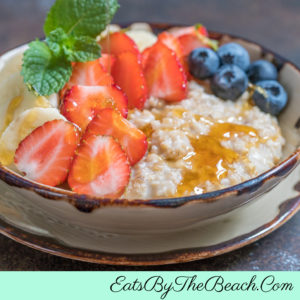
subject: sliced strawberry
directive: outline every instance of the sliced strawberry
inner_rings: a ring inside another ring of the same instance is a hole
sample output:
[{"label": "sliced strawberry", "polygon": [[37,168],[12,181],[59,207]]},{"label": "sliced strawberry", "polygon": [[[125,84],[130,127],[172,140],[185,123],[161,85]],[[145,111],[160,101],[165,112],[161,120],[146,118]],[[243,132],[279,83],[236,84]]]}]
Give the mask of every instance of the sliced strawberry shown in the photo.
[{"label": "sliced strawberry", "polygon": [[100,110],[108,107],[116,109],[121,113],[123,117],[127,117],[128,110],[127,105],[127,99],[123,92],[118,87],[114,86],[84,86],[76,85],[71,88],[65,95],[61,108],[61,113],[70,121],[76,124],[84,131],[86,127],[89,123]]},{"label": "sliced strawberry", "polygon": [[69,185],[73,191],[82,194],[86,194],[97,197],[117,198],[122,195],[129,181],[130,175],[130,166],[125,153],[119,144],[112,137],[106,136],[91,136],[85,140],[78,149],[78,153],[73,162],[68,179]]},{"label": "sliced strawberry", "polygon": [[17,167],[21,172],[25,173],[26,177],[37,182],[51,186],[55,186],[64,182],[67,176],[80,139],[78,129],[72,124],[63,120],[54,120],[48,122],[37,128],[20,143],[16,152],[14,160]]},{"label": "sliced strawberry", "polygon": [[147,62],[149,56],[152,50],[153,46],[146,48],[142,53],[141,61],[143,69],[145,69]]},{"label": "sliced strawberry", "polygon": [[185,56],[184,55],[183,48],[178,38],[175,37],[175,36],[168,32],[163,32],[158,36],[158,40],[162,42],[170,49],[176,53],[177,57],[182,65],[188,78],[190,78],[189,68],[187,60]]},{"label": "sliced strawberry", "polygon": [[177,38],[170,33],[166,32],[162,32],[158,37],[158,40],[162,42],[163,44],[176,53],[177,57],[181,60],[181,59],[183,55],[183,50],[181,45]]},{"label": "sliced strawberry", "polygon": [[180,27],[174,28],[170,31],[173,36],[177,37],[188,34],[193,34],[198,33],[204,36],[208,37],[208,32],[205,26],[204,26],[200,24],[197,25],[185,27]]},{"label": "sliced strawberry", "polygon": [[186,34],[179,37],[178,38],[179,41],[182,46],[183,50],[183,55],[185,56],[189,55],[190,52],[197,48],[204,47],[208,47],[203,41],[203,40],[199,38],[196,34]]},{"label": "sliced strawberry", "polygon": [[186,97],[187,93],[187,81],[185,73],[181,64],[173,51],[171,50],[162,43],[159,42],[152,46],[147,59],[144,70],[145,76],[149,90],[149,94],[152,96],[164,99],[164,100],[173,102],[182,100]]},{"label": "sliced strawberry", "polygon": [[115,55],[109,54],[107,54],[103,53],[99,59],[99,61],[102,66],[106,72],[111,73],[111,70],[116,60],[116,59]]},{"label": "sliced strawberry", "polygon": [[171,34],[178,39],[182,47],[183,51],[183,56],[187,56],[192,51],[196,48],[203,47],[208,47],[208,46],[205,42],[205,38],[209,37],[208,36],[208,33],[206,28],[202,25],[197,25],[193,26],[178,28],[171,30]]},{"label": "sliced strawberry", "polygon": [[83,139],[87,139],[90,135],[108,135],[114,137],[121,145],[123,149],[126,153],[128,157],[130,164],[133,165],[137,163],[145,154],[147,150],[148,143],[145,134],[126,119],[122,117],[119,113],[112,109],[108,108],[100,111],[91,122],[88,127],[84,135]]},{"label": "sliced strawberry", "polygon": [[107,36],[103,39],[100,42],[101,47],[103,53],[107,53],[115,55],[119,55],[120,53],[129,51],[137,55],[139,57],[140,53],[136,44],[126,33],[122,32],[114,32]]},{"label": "sliced strawberry", "polygon": [[115,63],[112,69],[112,75],[116,83],[124,92],[128,98],[128,108],[131,109],[135,108],[142,109],[146,100],[148,97],[148,91],[144,75],[142,66],[141,59],[137,57],[134,53],[130,52],[124,52],[118,55]]},{"label": "sliced strawberry", "polygon": [[114,84],[112,76],[106,71],[100,63],[98,58],[97,60],[82,63],[80,62],[74,64],[72,73],[71,77],[69,81],[62,90],[60,94],[62,98],[68,89],[75,85],[95,86],[110,85]]}]

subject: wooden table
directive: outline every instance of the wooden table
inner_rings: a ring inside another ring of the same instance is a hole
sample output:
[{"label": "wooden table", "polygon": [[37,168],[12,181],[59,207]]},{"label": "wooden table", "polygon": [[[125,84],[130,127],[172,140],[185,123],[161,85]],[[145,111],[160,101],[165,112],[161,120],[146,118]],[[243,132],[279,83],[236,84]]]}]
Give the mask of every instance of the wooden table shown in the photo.
[{"label": "wooden table", "polygon": [[[266,0],[262,1],[258,0],[246,1],[224,0],[120,0],[121,8],[115,18],[115,22],[130,22],[137,21],[185,23],[191,24],[201,22],[212,30],[227,32],[243,36],[256,41],[286,57],[300,65],[300,0]],[[242,249],[217,257],[189,263],[168,266],[148,267],[120,267],[90,264],[64,259],[39,252],[18,244],[0,235],[0,270],[254,270],[300,270],[300,213],[280,229],[263,239]],[[0,0],[0,53],[42,35],[42,25],[47,11],[55,0]]]}]

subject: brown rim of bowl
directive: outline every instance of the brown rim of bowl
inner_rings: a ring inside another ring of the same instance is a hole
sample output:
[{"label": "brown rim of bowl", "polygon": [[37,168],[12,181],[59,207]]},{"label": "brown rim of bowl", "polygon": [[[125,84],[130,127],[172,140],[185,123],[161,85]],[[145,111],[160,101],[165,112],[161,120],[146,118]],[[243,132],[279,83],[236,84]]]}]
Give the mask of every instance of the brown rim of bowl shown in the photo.
[{"label": "brown rim of bowl", "polygon": [[0,233],[13,240],[19,243],[34,249],[40,251],[53,255],[69,259],[92,263],[112,265],[129,266],[147,266],[164,265],[182,263],[209,258],[227,253],[238,249],[248,245],[268,235],[277,229],[293,217],[300,209],[300,195],[285,201],[279,205],[279,212],[272,220],[247,233],[243,234],[224,242],[209,246],[181,249],[158,253],[140,254],[117,254],[79,249],[66,246],[51,238],[43,237],[29,233],[8,224],[4,221],[0,219]]},{"label": "brown rim of bowl", "polygon": [[[287,175],[299,162],[300,158],[300,147],[298,147],[288,158],[272,168],[256,177],[233,186],[215,191],[197,195],[182,197],[169,198],[149,199],[145,200],[139,199],[130,200],[126,199],[113,199],[93,197],[88,195],[77,194],[71,191],[48,186],[34,182],[0,165],[0,179],[10,185],[30,190],[40,195],[45,198],[52,200],[60,200],[67,201],[78,209],[83,212],[90,212],[98,208],[105,206],[120,206],[127,207],[131,206],[138,207],[143,207],[147,206],[161,208],[176,208],[192,202],[213,202],[225,196],[229,196],[241,194],[257,189],[263,184],[273,178]],[[256,45],[262,50],[262,54],[269,53],[273,55],[277,68],[281,68],[285,64],[290,64],[300,75],[300,70],[296,65],[272,51],[250,40],[234,35],[219,32],[209,31],[210,37],[219,40],[224,36],[228,36],[234,39],[239,39]],[[167,30],[173,27],[186,26],[186,25],[155,23],[149,23],[154,31],[160,31]],[[4,54],[14,50],[12,49],[5,52]],[[128,23],[122,26],[127,27]]]}]

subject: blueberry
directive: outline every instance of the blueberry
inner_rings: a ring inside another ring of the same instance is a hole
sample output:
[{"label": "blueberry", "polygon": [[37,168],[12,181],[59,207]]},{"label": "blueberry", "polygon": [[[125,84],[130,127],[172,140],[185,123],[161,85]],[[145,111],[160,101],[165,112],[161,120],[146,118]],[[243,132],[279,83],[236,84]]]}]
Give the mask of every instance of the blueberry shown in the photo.
[{"label": "blueberry", "polygon": [[280,83],[274,80],[266,80],[264,81],[260,81],[256,83],[257,86],[262,88],[263,90],[256,88],[253,94],[252,98],[255,104],[263,111],[270,114],[274,115],[278,115],[282,109],[286,106],[287,100],[287,94],[286,92]]},{"label": "blueberry", "polygon": [[211,49],[207,48],[197,48],[191,52],[188,59],[190,73],[195,77],[199,79],[205,79],[210,77],[215,74],[218,69],[220,65],[220,60],[216,52]]},{"label": "blueberry", "polygon": [[246,73],[242,69],[235,65],[223,65],[217,72],[212,79],[211,84],[211,88],[214,94],[222,99],[226,99],[235,100],[242,95],[247,88],[248,84],[248,79]]},{"label": "blueberry", "polygon": [[240,45],[232,42],[233,43],[229,43],[225,44],[218,49],[218,54],[220,58],[223,65],[228,64],[232,65],[236,65],[238,66],[245,71],[247,70],[250,64],[250,58],[248,53],[247,50]]},{"label": "blueberry", "polygon": [[252,63],[249,68],[248,73],[248,77],[251,82],[255,83],[259,81],[266,80],[276,80],[277,78],[277,71],[274,65],[268,61],[261,59],[263,60],[258,60]]}]

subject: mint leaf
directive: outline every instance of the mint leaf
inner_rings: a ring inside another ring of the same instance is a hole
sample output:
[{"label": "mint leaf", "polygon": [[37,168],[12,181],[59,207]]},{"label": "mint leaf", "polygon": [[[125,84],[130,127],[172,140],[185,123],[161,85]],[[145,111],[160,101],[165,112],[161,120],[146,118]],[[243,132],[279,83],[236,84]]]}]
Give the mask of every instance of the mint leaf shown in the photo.
[{"label": "mint leaf", "polygon": [[58,28],[54,30],[53,30],[46,39],[46,42],[51,50],[55,56],[59,56],[62,55],[63,51],[63,45],[69,43],[69,37],[64,31],[62,28]]},{"label": "mint leaf", "polygon": [[50,34],[46,39],[48,45],[51,50],[56,56],[65,55],[67,60],[71,62],[84,62],[94,60],[100,57],[101,53],[101,49],[99,45],[94,38],[88,36],[84,36],[78,37],[66,34],[62,28],[58,28],[53,31]]},{"label": "mint leaf", "polygon": [[29,44],[29,49],[24,53],[22,69],[21,73],[24,77],[24,81],[30,90],[34,89],[39,95],[49,95],[60,91],[70,78],[72,71],[71,62],[84,62],[94,60],[100,57],[101,53],[101,49],[95,39],[108,25],[119,6],[117,0],[56,0],[47,17],[44,26],[44,30],[46,37],[46,42],[36,41]]},{"label": "mint leaf", "polygon": [[69,79],[71,75],[72,70],[70,62],[67,61],[64,56],[60,57],[54,56],[53,53],[46,43],[37,40],[29,44],[29,48],[25,51],[23,59],[22,74],[24,78],[24,82],[30,87],[34,89],[39,95],[49,95],[60,91]]},{"label": "mint leaf", "polygon": [[90,37],[86,36],[81,36],[83,37],[75,37],[72,42],[72,45],[63,45],[63,49],[66,56],[69,61],[74,62],[83,62],[95,60],[101,56],[101,49],[99,45],[96,41],[96,40]]},{"label": "mint leaf", "polygon": [[110,22],[119,6],[117,0],[57,0],[49,12],[44,25],[44,31],[47,37],[51,32],[59,27],[65,31],[67,35],[84,36],[96,37],[99,33],[103,31]]}]

